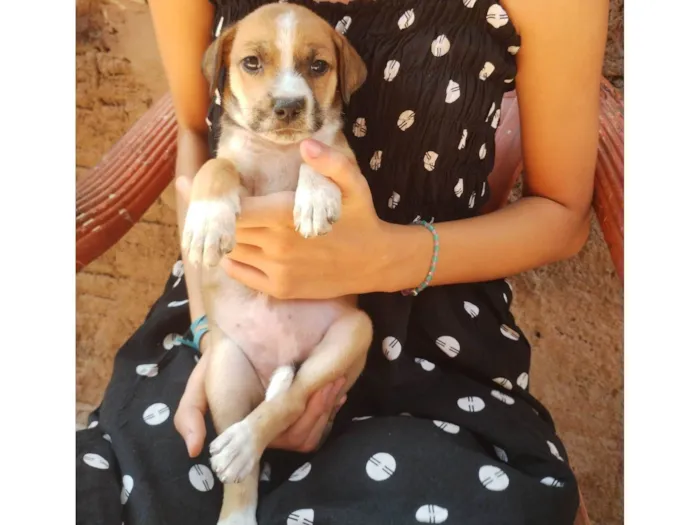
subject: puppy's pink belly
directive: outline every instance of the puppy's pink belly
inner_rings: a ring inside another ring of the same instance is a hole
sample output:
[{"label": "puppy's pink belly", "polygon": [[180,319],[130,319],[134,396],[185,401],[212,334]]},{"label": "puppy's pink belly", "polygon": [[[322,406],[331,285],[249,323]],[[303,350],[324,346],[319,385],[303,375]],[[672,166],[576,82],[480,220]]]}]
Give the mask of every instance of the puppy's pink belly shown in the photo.
[{"label": "puppy's pink belly", "polygon": [[223,332],[238,344],[245,353],[266,385],[274,370],[279,366],[303,362],[309,355],[311,351],[320,341],[330,326],[340,315],[345,306],[335,301],[279,301],[261,296],[241,300],[233,297],[223,298],[216,302],[217,323]]}]

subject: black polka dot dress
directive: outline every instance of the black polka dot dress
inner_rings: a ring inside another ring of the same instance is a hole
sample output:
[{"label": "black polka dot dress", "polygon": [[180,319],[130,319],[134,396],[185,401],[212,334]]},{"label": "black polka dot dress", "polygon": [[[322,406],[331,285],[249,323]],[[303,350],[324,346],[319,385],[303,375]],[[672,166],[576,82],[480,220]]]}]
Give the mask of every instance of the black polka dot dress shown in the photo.
[{"label": "black polka dot dress", "polygon": [[[374,320],[375,336],[366,368],[337,417],[331,436],[318,453],[308,455],[270,450],[262,458],[258,515],[259,525],[379,525],[423,523],[498,525],[572,524],[578,503],[578,487],[549,413],[529,392],[530,345],[510,314],[512,291],[505,280],[429,288],[416,297],[376,293],[361,297],[361,305]],[[436,222],[475,216],[489,197],[488,177],[494,163],[494,142],[503,94],[515,87],[515,56],[521,43],[505,11],[496,0],[383,0],[345,5],[299,1],[319,13],[351,41],[368,65],[368,79],[346,108],[346,135],[371,188],[377,213],[386,221],[407,224],[418,218]],[[221,486],[208,466],[207,446],[215,435],[209,419],[205,452],[191,460],[173,425],[173,415],[198,355],[176,338],[186,333],[190,324],[182,265],[178,260],[159,299],[140,328],[118,352],[110,385],[89,429],[77,433],[77,524],[143,525],[216,524],[221,500]],[[214,35],[266,1],[262,0],[215,1]],[[220,98],[215,95],[208,117],[213,152],[221,113]]]}]

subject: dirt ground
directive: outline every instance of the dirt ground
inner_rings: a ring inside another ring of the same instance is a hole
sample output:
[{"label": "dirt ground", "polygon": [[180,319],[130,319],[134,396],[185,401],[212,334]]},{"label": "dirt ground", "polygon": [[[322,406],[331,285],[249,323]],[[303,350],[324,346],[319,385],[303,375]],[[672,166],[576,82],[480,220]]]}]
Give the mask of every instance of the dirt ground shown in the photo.
[{"label": "dirt ground", "polygon": [[[616,276],[596,220],[587,246],[576,258],[513,277],[515,316],[533,343],[532,390],[553,413],[559,433],[566,444],[592,519],[596,525],[622,525],[623,503],[623,290]],[[76,425],[81,428],[89,411],[99,402],[110,375],[114,353],[142,321],[150,305],[158,297],[178,251],[173,189],[171,185],[134,227],[117,245],[77,275],[77,316]],[[76,56],[77,108],[77,177],[84,175],[122,134],[167,90],[145,1],[141,0],[78,0],[78,30]],[[623,0],[612,3],[605,75],[619,87],[624,87],[622,33]]]}]

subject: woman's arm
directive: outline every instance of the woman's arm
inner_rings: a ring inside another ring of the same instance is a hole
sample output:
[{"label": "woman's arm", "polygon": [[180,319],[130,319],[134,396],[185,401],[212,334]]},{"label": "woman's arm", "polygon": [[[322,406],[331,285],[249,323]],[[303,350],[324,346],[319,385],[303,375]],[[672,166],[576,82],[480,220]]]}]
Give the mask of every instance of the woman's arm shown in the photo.
[{"label": "woman's arm", "polygon": [[[522,45],[518,57],[517,89],[520,112],[525,177],[523,198],[515,203],[488,215],[435,225],[440,239],[440,253],[433,284],[444,284],[490,280],[511,275],[575,255],[585,243],[588,236],[594,172],[597,153],[600,79],[607,31],[608,2],[603,0],[502,0],[522,38]],[[432,236],[422,228],[387,225],[387,244],[384,257],[385,267],[377,273],[377,289],[389,291],[415,287],[425,278],[432,250]]]},{"label": "woman's arm", "polygon": [[[213,14],[213,8],[208,0],[150,0],[149,2],[160,55],[173,99],[178,125],[178,147],[176,164],[177,212],[179,231],[181,235],[188,204],[188,189],[195,174],[208,158],[207,134],[208,130],[205,120],[210,100],[209,88],[201,70],[202,57],[210,42]],[[193,320],[204,314],[198,273],[194,271],[187,261],[183,261],[185,270],[185,280],[188,291],[190,314]]]}]

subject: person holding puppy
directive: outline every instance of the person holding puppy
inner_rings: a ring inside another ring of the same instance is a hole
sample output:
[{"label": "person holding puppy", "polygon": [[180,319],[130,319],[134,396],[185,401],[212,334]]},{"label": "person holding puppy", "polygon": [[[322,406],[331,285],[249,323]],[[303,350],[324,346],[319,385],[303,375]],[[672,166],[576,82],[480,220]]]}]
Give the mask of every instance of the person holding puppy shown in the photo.
[{"label": "person holding puppy", "polygon": [[[281,299],[323,299],[360,294],[360,307],[371,317],[375,333],[363,374],[345,396],[342,378],[313,394],[303,415],[272,443],[261,468],[257,523],[352,524],[421,523],[572,524],[578,503],[577,484],[549,413],[529,392],[530,345],[509,311],[513,295],[504,277],[575,255],[587,240],[597,142],[599,81],[607,26],[607,2],[535,0],[442,0],[439,9],[425,0],[389,0],[338,2],[297,1],[325,18],[352,43],[367,65],[368,79],[344,107],[345,134],[358,162],[313,139],[299,144],[302,161],[337,184],[342,194],[342,217],[327,235],[304,240],[294,229],[294,193],[242,198],[236,245],[221,264],[229,276],[251,288]],[[113,377],[91,429],[78,433],[78,523],[216,523],[222,489],[209,468],[208,445],[215,437],[208,414],[204,384],[209,345],[199,280],[187,261],[178,261],[162,295],[141,327],[118,352]],[[224,29],[269,0],[150,0],[156,34],[180,126],[176,177],[179,222],[182,230],[193,176],[213,154],[225,108],[220,104],[225,74],[212,96],[200,68],[205,49]],[[479,214],[489,197],[488,176],[493,167],[495,137],[503,94],[518,87],[525,168],[525,196],[517,202],[491,214]],[[319,449],[330,420],[334,426]]]}]

